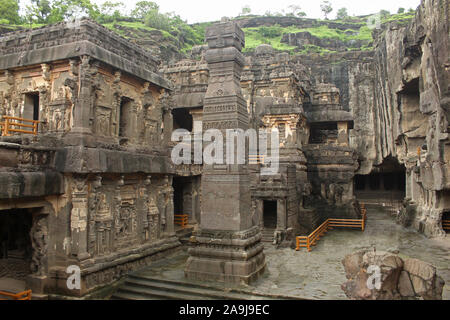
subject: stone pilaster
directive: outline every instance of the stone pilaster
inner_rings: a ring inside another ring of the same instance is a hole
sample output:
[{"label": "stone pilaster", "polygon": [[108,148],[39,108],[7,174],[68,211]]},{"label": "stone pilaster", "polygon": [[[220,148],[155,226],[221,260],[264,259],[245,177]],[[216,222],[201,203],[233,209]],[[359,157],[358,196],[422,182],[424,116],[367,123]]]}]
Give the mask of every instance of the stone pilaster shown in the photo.
[{"label": "stone pilaster", "polygon": [[90,118],[93,106],[93,94],[92,79],[90,61],[90,57],[84,55],[81,59],[80,70],[79,74],[80,80],[80,86],[78,98],[75,104],[73,120],[73,127],[71,131],[74,133],[88,133],[86,134],[92,133],[90,122]]},{"label": "stone pilaster", "polygon": [[[186,277],[191,279],[217,281],[232,283],[249,282],[255,279],[265,270],[265,259],[259,226],[252,221],[251,212],[250,183],[246,165],[236,164],[204,164],[204,170],[202,178],[202,208],[200,228],[196,238],[198,245],[189,250],[190,257],[187,262],[185,273]],[[239,129],[247,130],[249,126],[249,119],[246,103],[242,96],[240,80],[244,60],[241,50],[244,45],[244,32],[233,22],[221,22],[206,29],[206,38],[209,48],[205,55],[210,74],[208,86],[204,101],[203,120],[203,130],[215,129],[220,130],[225,139],[227,130]],[[228,149],[224,142],[224,153]]]},{"label": "stone pilaster", "polygon": [[73,176],[72,197],[72,206],[70,222],[72,237],[72,255],[78,258],[78,261],[82,261],[89,258],[87,237],[88,237],[87,229],[88,223],[88,182],[87,177],[83,176]]}]

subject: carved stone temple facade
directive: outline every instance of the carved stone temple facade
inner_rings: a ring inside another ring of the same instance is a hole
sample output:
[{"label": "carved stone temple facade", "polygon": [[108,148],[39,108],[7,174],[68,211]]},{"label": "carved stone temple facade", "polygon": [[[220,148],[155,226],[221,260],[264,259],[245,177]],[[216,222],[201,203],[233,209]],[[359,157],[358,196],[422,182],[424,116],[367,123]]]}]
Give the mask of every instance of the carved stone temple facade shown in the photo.
[{"label": "carved stone temple facade", "polygon": [[[0,115],[40,121],[38,135],[11,133],[0,138],[0,204],[2,229],[8,225],[10,230],[6,253],[20,252],[26,261],[32,261],[31,271],[24,268],[22,277],[32,289],[34,298],[46,294],[81,296],[117,279],[129,271],[144,266],[153,259],[176,249],[180,244],[174,233],[172,177],[174,170],[169,160],[167,128],[171,128],[168,92],[172,86],[156,72],[157,63],[149,53],[90,20],[81,20],[74,23],[62,23],[38,29],[7,34],[0,40]],[[81,270],[81,288],[69,290],[66,283],[69,275],[66,271],[69,266],[78,266]],[[23,233],[27,243],[21,244],[16,229]]]},{"label": "carved stone temple facade", "polygon": [[[398,205],[397,222],[433,237],[446,237],[441,220],[450,218],[449,127],[450,111],[450,80],[448,1],[423,0],[411,23],[402,25],[384,24],[382,30],[374,31],[374,51],[346,51],[325,55],[292,55],[274,50],[270,45],[261,45],[251,52],[241,53],[246,41],[239,20],[221,22],[206,29],[206,45],[193,48],[190,58],[174,62],[157,61],[150,52],[88,19],[3,34],[0,39],[0,276],[25,280],[36,297],[87,296],[127,274],[182,248],[182,242],[189,238],[189,258],[185,266],[185,278],[236,283],[253,281],[265,271],[264,245],[289,245],[297,235],[307,235],[328,218],[361,218],[359,202],[383,206]],[[175,165],[171,156],[176,144],[171,139],[174,129],[185,129],[195,142],[206,129],[250,129],[279,133],[279,169],[274,175],[263,175],[268,160],[261,156],[236,165],[195,163]],[[73,290],[67,287],[69,266],[80,267],[82,288]],[[189,228],[182,229],[173,220],[180,215],[188,215]],[[2,268],[11,256],[17,264]],[[37,128],[36,134],[27,134],[13,129],[33,132]]]}]

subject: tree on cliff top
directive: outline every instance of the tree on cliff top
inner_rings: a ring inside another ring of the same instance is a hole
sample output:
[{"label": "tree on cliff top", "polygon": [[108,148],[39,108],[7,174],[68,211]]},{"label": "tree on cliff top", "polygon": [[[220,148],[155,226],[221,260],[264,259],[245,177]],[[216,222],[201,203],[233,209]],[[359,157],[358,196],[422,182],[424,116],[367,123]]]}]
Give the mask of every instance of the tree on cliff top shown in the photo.
[{"label": "tree on cliff top", "polygon": [[287,8],[291,11],[288,15],[300,17],[305,17],[306,15],[306,13],[302,11],[301,7],[297,5],[291,5]]},{"label": "tree on cliff top", "polygon": [[140,20],[144,20],[148,13],[152,11],[159,11],[159,5],[154,2],[148,1],[140,1],[136,3],[135,8],[131,13],[131,16],[135,18]]},{"label": "tree on cliff top", "polygon": [[241,15],[247,15],[251,13],[251,9],[249,5],[246,5],[242,8],[240,16]]},{"label": "tree on cliff top", "polygon": [[31,5],[26,7],[27,14],[26,15],[26,20],[31,23],[41,23],[43,24],[59,22],[68,19],[78,18],[86,16],[95,19],[99,14],[98,7],[90,2],[90,0],[55,0],[51,2],[48,0],[31,0]]},{"label": "tree on cliff top", "polygon": [[333,10],[331,3],[328,1],[323,1],[320,6],[321,9],[324,14],[326,20],[328,20],[328,16]]},{"label": "tree on cliff top", "polygon": [[339,20],[344,20],[348,18],[349,16],[347,10],[347,8],[342,8],[337,11],[337,16],[335,17]]},{"label": "tree on cliff top", "polygon": [[18,24],[22,21],[19,15],[19,4],[17,0],[0,0],[0,21],[1,23],[12,24]]}]

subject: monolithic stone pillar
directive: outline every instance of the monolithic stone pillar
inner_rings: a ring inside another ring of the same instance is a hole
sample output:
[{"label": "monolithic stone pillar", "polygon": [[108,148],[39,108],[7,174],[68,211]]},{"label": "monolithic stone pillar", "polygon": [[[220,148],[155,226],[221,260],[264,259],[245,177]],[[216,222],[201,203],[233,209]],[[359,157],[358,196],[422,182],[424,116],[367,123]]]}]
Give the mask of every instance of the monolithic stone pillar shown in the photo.
[{"label": "monolithic stone pillar", "polygon": [[90,69],[90,57],[84,55],[81,62],[79,75],[80,79],[80,86],[78,98],[75,103],[73,119],[73,127],[71,132],[76,133],[92,133],[90,122],[90,118],[93,106],[94,93],[93,91],[91,70]]},{"label": "monolithic stone pillar", "polygon": [[164,177],[164,186],[162,191],[164,199],[164,205],[162,221],[161,222],[163,226],[164,234],[167,236],[172,236],[175,234],[174,223],[174,190],[172,186],[173,177],[168,175]]},{"label": "monolithic stone pillar", "polygon": [[72,255],[77,257],[80,262],[88,258],[89,258],[87,237],[88,237],[87,231],[88,219],[88,181],[86,176],[74,176],[72,184],[72,207],[70,219],[70,223],[72,239]]},{"label": "monolithic stone pillar", "polygon": [[[249,177],[246,165],[238,164],[221,164],[217,161],[210,165],[204,164],[204,171],[202,177],[202,208],[200,228],[196,235],[197,246],[189,249],[190,256],[187,262],[185,273],[186,277],[191,279],[217,281],[232,283],[250,282],[255,279],[265,270],[265,259],[259,226],[251,220],[251,200],[249,190]],[[241,50],[244,44],[244,33],[234,22],[221,22],[206,29],[206,38],[209,48],[205,56],[210,73],[208,88],[204,100],[203,123],[203,130],[215,129],[220,130],[224,138],[228,129],[240,129],[247,130],[249,118],[245,101],[242,96],[240,80],[244,60]],[[225,142],[223,150],[227,150]]]},{"label": "monolithic stone pillar", "polygon": [[258,218],[259,216],[259,225],[262,230],[264,227],[264,201],[259,199],[257,200],[256,201],[256,213]]},{"label": "monolithic stone pillar", "polygon": [[287,199],[285,198],[281,198],[283,199],[278,199],[277,204],[277,230],[286,230],[287,226]]}]

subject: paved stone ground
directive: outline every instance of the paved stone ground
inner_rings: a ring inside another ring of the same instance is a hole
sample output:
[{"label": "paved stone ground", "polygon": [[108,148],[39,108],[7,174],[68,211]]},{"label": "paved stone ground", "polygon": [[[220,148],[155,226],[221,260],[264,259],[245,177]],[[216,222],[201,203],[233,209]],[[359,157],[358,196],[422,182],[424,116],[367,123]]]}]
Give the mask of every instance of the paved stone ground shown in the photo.
[{"label": "paved stone ground", "polygon": [[[276,250],[273,246],[267,245],[265,251],[266,255],[267,267],[265,274],[251,286],[240,288],[253,292],[277,294],[284,296],[295,296],[303,298],[322,299],[347,299],[340,287],[346,280],[343,266],[341,262],[344,256],[357,250],[376,247],[377,251],[389,251],[397,253],[402,257],[411,257],[420,259],[435,265],[446,283],[443,295],[444,300],[450,300],[450,237],[439,240],[429,239],[415,231],[398,226],[389,214],[369,209],[367,227],[364,233],[356,230],[335,230],[328,233],[310,253],[303,249],[299,252],[288,248]],[[184,277],[183,269],[188,254],[184,252],[169,259],[161,261],[144,271],[148,275],[183,281]]]},{"label": "paved stone ground", "polygon": [[26,260],[9,258],[11,259],[0,259],[0,279],[5,278],[13,278],[19,280],[24,280],[30,273],[30,262]]},{"label": "paved stone ground", "polygon": [[21,280],[18,280],[10,278],[0,278],[0,291],[4,291],[13,293],[17,293],[22,292],[26,290],[26,282]]}]

